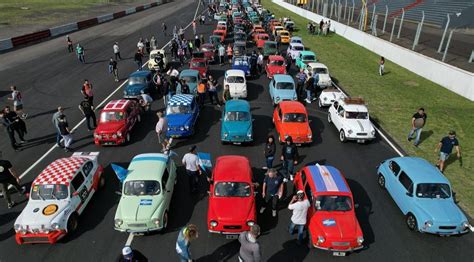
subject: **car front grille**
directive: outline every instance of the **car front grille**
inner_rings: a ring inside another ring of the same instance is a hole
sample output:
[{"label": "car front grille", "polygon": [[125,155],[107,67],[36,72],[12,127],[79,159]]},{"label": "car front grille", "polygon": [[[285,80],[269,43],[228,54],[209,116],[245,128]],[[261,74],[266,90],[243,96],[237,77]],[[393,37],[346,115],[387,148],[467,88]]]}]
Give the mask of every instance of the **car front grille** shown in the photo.
[{"label": "car front grille", "polygon": [[131,223],[127,225],[130,227],[144,227],[148,226],[144,223]]},{"label": "car front grille", "polygon": [[357,133],[358,136],[367,136],[367,133]]},{"label": "car front grille", "polygon": [[237,225],[224,225],[224,229],[241,229],[242,227],[243,226]]},{"label": "car front grille", "polygon": [[439,229],[446,230],[451,230],[456,229],[456,226],[439,226]]},{"label": "car front grille", "polygon": [[335,246],[348,246],[351,244],[348,242],[332,242],[332,245]]}]

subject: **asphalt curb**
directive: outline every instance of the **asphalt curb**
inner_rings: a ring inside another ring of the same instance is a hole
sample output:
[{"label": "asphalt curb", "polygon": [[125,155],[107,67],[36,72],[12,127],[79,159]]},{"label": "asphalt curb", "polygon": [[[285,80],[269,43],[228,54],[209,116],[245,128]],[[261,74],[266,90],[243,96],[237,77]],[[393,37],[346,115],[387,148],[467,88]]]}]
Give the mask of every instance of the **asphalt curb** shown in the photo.
[{"label": "asphalt curb", "polygon": [[157,0],[157,1],[127,9],[119,12],[105,14],[96,17],[57,26],[36,32],[31,33],[0,40],[0,53],[4,53],[23,46],[34,43],[38,43],[47,40],[63,35],[88,28],[138,12],[170,2],[172,0]]}]

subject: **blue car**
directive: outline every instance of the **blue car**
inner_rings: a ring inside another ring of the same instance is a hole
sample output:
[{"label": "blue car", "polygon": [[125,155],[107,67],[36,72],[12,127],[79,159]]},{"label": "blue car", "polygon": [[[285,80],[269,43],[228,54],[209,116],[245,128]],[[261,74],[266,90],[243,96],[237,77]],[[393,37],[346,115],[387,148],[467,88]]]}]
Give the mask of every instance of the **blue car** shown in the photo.
[{"label": "blue car", "polygon": [[236,57],[233,57],[232,62],[232,69],[236,69],[244,71],[244,72],[246,76],[250,76],[251,74],[251,68],[250,61],[250,57],[246,56],[240,56]]},{"label": "blue car", "polygon": [[282,101],[293,101],[297,100],[297,96],[295,88],[295,83],[292,77],[288,75],[280,74],[275,74],[269,84],[269,91],[272,101],[274,105],[278,104]]},{"label": "blue car", "polygon": [[468,232],[469,228],[469,224],[466,217],[454,201],[451,186],[447,178],[435,167],[427,161],[423,159],[415,157],[397,157],[383,161],[378,168],[378,183],[381,188],[386,189],[405,216],[407,225],[410,230],[435,234],[440,235],[454,235]]},{"label": "blue car", "polygon": [[152,73],[149,71],[143,70],[145,71],[136,71],[129,75],[128,81],[123,93],[123,97],[127,99],[134,99],[138,98],[143,93],[150,94],[154,88],[154,84],[152,80]]},{"label": "blue car", "polygon": [[194,133],[194,129],[197,119],[199,115],[199,107],[195,98],[195,96],[187,94],[179,94],[172,96],[167,105],[166,111],[166,115],[168,122],[168,129],[167,136],[174,138],[190,136]]},{"label": "blue car", "polygon": [[224,109],[222,113],[221,138],[222,144],[229,143],[239,144],[253,141],[253,133],[252,124],[253,120],[250,111],[250,106],[248,102],[244,100],[230,100],[225,103]]},{"label": "blue car", "polygon": [[[184,70],[183,69],[179,75],[180,80],[184,79],[189,87],[191,95],[192,94],[197,94],[197,85],[200,83],[201,79],[198,70],[188,69]],[[177,94],[181,93],[181,88],[180,83],[177,88]]]}]

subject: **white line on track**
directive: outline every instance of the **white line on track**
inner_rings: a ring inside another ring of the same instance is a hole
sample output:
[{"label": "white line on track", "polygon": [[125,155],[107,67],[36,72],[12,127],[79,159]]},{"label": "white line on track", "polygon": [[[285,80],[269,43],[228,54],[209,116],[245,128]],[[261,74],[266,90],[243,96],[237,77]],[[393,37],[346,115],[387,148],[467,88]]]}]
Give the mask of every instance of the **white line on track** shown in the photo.
[{"label": "white line on track", "polygon": [[125,246],[131,246],[131,244],[133,240],[135,235],[134,233],[130,233],[127,239]]}]

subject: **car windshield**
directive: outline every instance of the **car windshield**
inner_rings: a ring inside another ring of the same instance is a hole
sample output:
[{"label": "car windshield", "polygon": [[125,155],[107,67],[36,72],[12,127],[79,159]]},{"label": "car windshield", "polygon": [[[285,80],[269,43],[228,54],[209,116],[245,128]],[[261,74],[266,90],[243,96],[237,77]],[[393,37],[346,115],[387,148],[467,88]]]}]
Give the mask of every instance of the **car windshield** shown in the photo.
[{"label": "car windshield", "polygon": [[228,76],[227,78],[227,82],[230,83],[243,83],[245,82],[245,78],[241,76]]},{"label": "car windshield", "polygon": [[210,47],[203,47],[200,49],[204,52],[214,52],[214,50]]},{"label": "car windshield", "polygon": [[312,55],[305,55],[307,56],[303,56],[303,60],[308,61],[314,61],[315,59],[316,58]]},{"label": "car windshield", "polygon": [[34,200],[55,200],[66,199],[68,196],[68,186],[59,184],[54,185],[48,184],[46,185],[34,185],[31,191],[31,193],[30,198]]},{"label": "car windshield", "polygon": [[302,123],[306,122],[306,115],[302,113],[288,113],[284,115],[283,120],[285,122],[293,122]]},{"label": "car windshield", "polygon": [[166,112],[167,115],[178,114],[187,114],[192,113],[191,107],[182,105],[177,105],[175,106],[168,106]]},{"label": "car windshield", "polygon": [[204,62],[192,62],[191,65],[192,68],[201,68],[206,67],[206,63]]},{"label": "car windshield", "polygon": [[248,66],[248,61],[245,59],[237,59],[234,61],[234,65],[241,66]]},{"label": "car windshield", "polygon": [[263,35],[265,36],[258,36],[258,39],[263,40],[268,40],[269,38],[270,37]]},{"label": "car windshield", "polygon": [[248,112],[238,111],[230,111],[226,113],[224,119],[226,121],[248,121],[250,120],[250,116]]},{"label": "car windshield", "polygon": [[188,83],[196,83],[197,81],[197,77],[193,76],[183,76],[179,79],[185,80],[187,84]]},{"label": "car windshield", "polygon": [[316,197],[315,206],[316,210],[321,211],[348,211],[352,210],[352,201],[350,197],[348,196],[341,196],[321,195],[323,196],[318,196]]},{"label": "car windshield", "polygon": [[293,46],[293,50],[302,51],[304,50],[304,47],[302,46]]},{"label": "car windshield", "polygon": [[289,33],[287,32],[281,32],[280,35],[283,36],[289,36]]},{"label": "car windshield", "polygon": [[214,195],[217,197],[249,197],[251,193],[251,189],[249,184],[248,183],[238,182],[220,182],[215,184]]},{"label": "car windshield", "polygon": [[218,35],[219,36],[224,35],[224,33],[220,31],[216,32],[214,32],[214,35]]},{"label": "car windshield", "polygon": [[100,122],[103,123],[119,121],[123,120],[125,118],[124,113],[125,112],[119,111],[107,111],[105,112],[101,112],[100,117]]},{"label": "car windshield", "polygon": [[328,72],[326,68],[314,68],[313,70],[313,74],[328,74]]},{"label": "car windshield", "polygon": [[266,48],[270,48],[275,49],[277,48],[275,43],[266,43],[265,46]]},{"label": "car windshield", "polygon": [[140,84],[145,84],[146,82],[145,78],[143,77],[129,77],[129,85]]},{"label": "car windshield", "polygon": [[272,60],[271,62],[270,60],[270,65],[275,66],[282,66],[284,65],[284,61],[282,60]]},{"label": "car windshield", "polygon": [[424,183],[422,184],[418,184],[416,190],[416,196],[420,198],[448,198],[451,196],[449,184],[433,183]]},{"label": "car windshield", "polygon": [[349,119],[368,119],[368,113],[366,112],[352,112],[346,111],[345,114],[346,118]]},{"label": "car windshield", "polygon": [[289,90],[294,89],[294,84],[289,82],[278,82],[276,85],[276,89],[284,89]]},{"label": "car windshield", "polygon": [[298,39],[294,39],[290,42],[293,43],[300,43],[301,45],[302,41]]},{"label": "car windshield", "polygon": [[160,185],[158,181],[148,180],[135,180],[133,181],[127,181],[124,186],[124,195],[131,196],[153,195],[157,195],[160,194]]}]

